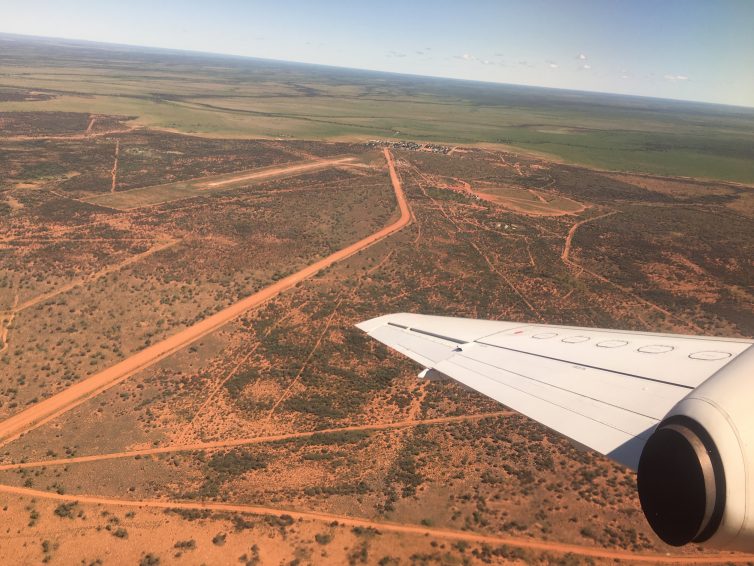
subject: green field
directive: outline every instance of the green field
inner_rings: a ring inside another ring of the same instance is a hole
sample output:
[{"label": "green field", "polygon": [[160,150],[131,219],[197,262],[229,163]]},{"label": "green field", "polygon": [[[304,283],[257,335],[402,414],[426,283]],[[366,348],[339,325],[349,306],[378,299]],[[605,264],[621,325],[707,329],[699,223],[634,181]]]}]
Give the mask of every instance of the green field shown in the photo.
[{"label": "green field", "polygon": [[[598,168],[718,179],[754,183],[754,109],[643,98],[398,75],[252,59],[37,39],[0,35],[0,111],[69,111],[130,116],[137,125],[216,137],[336,140],[399,139],[469,145],[480,143],[507,145]],[[53,97],[25,101],[2,93],[42,92]]]}]

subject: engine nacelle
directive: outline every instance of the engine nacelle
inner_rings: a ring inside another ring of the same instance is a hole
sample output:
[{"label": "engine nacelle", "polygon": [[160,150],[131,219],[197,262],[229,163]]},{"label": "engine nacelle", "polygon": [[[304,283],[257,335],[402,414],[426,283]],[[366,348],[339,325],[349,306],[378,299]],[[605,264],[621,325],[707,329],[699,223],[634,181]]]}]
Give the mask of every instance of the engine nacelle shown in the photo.
[{"label": "engine nacelle", "polygon": [[678,546],[693,542],[723,549],[754,551],[754,345],[743,352],[681,400],[666,416],[646,443],[638,467],[638,486],[641,505],[649,523],[658,536],[668,544]]}]

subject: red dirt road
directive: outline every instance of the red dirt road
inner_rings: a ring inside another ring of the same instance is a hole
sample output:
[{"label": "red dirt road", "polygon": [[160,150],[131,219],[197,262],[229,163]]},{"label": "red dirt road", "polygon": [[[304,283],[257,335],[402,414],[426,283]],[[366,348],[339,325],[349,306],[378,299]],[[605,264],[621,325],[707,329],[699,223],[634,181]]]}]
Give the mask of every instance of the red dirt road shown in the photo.
[{"label": "red dirt road", "polygon": [[754,555],[727,553],[693,556],[673,556],[658,554],[643,554],[624,551],[514,537],[478,534],[450,529],[434,528],[413,524],[400,524],[314,511],[301,511],[250,505],[203,502],[179,502],[160,500],[133,500],[70,494],[61,494],[20,487],[0,485],[0,492],[27,497],[86,504],[145,508],[203,510],[222,512],[244,513],[256,515],[288,516],[296,520],[311,520],[329,523],[336,521],[340,524],[353,527],[372,528],[385,532],[435,537],[448,540],[458,540],[485,544],[502,545],[561,554],[576,554],[582,556],[639,563],[692,564],[739,563],[754,560]]},{"label": "red dirt road", "polygon": [[570,263],[570,253],[573,238],[578,228],[587,223],[592,222],[615,214],[619,211],[612,211],[602,215],[582,220],[573,224],[567,235],[561,257],[562,261],[566,263]]},{"label": "red dirt road", "polygon": [[391,179],[401,215],[395,222],[365,238],[330,255],[230,306],[186,329],[129,357],[121,362],[74,385],[57,394],[29,407],[0,423],[0,447],[16,439],[26,432],[44,424],[140,371],[151,366],[199,339],[213,332],[243,313],[260,305],[302,281],[368,247],[407,226],[412,219],[402,186],[395,170],[392,156],[386,148],[384,152],[387,161]]}]

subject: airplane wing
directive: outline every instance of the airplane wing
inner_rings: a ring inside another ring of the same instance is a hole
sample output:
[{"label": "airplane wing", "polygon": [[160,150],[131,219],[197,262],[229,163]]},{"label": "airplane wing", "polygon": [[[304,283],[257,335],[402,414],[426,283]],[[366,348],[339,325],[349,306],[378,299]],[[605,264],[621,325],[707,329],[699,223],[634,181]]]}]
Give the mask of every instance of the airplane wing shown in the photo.
[{"label": "airplane wing", "polygon": [[659,422],[678,401],[754,343],[750,340],[717,338],[479,320],[403,313],[397,313],[372,319],[356,325],[370,336],[405,355],[433,372],[438,372],[488,396],[570,438],[635,470],[644,444]]}]

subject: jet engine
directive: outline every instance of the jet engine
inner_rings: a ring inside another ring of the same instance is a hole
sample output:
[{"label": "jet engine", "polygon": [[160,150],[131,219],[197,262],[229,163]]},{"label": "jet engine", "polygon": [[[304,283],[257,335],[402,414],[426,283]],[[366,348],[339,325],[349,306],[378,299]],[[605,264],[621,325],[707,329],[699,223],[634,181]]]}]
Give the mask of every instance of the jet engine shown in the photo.
[{"label": "jet engine", "polygon": [[641,506],[651,527],[662,540],[677,547],[692,542],[723,549],[754,551],[754,347],[750,347],[691,392],[675,406],[661,422],[645,444],[638,467],[638,487]]}]

